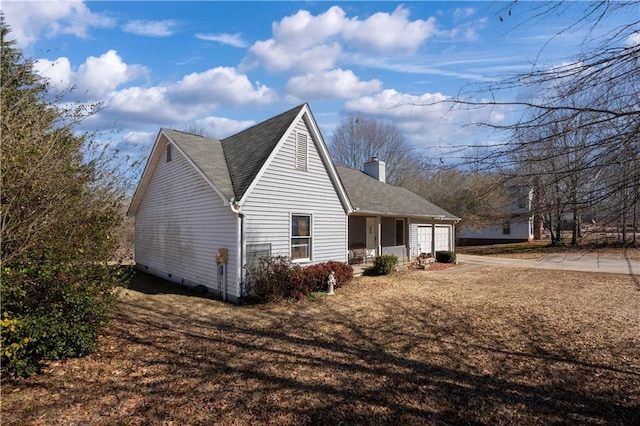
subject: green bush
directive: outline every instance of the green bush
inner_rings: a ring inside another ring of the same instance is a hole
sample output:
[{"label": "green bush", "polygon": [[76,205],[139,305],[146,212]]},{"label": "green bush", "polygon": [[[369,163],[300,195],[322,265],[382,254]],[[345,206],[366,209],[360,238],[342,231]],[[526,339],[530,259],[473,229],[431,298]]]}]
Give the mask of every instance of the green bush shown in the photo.
[{"label": "green bush", "polygon": [[16,272],[9,268],[3,268],[1,285],[3,297],[0,346],[0,354],[2,365],[2,375],[29,376],[39,371],[43,360],[50,360],[84,356],[96,349],[98,335],[116,310],[117,290],[125,278],[121,269],[99,265],[69,266],[57,266],[39,265],[38,269],[26,269]]},{"label": "green bush", "polygon": [[24,322],[15,318],[11,318],[7,312],[4,312],[2,320],[0,322],[0,350],[2,353],[2,368],[3,374],[8,373],[18,376],[28,376],[36,373],[36,364],[29,359],[28,352],[33,346],[29,337],[27,337],[26,328]]},{"label": "green bush", "polygon": [[33,63],[26,59],[9,36],[10,30],[0,15],[0,76],[0,104],[20,107],[3,108],[0,117],[2,180],[0,187],[0,221],[2,228],[0,293],[2,297],[1,316],[0,359],[2,375],[26,376],[37,372],[44,360],[81,356],[89,353],[97,346],[97,336],[115,310],[117,294],[115,289],[125,281],[117,267],[106,266],[114,254],[117,242],[114,232],[122,221],[122,207],[126,202],[126,188],[133,164],[124,165],[116,151],[108,144],[93,139],[94,134],[77,130],[76,125],[96,111],[91,104],[57,106],[53,101],[56,96],[48,92],[49,84],[33,71]]},{"label": "green bush", "polygon": [[455,252],[451,251],[436,251],[436,255],[435,257],[437,262],[442,263],[454,263],[456,260],[456,256]]},{"label": "green bush", "polygon": [[370,273],[374,275],[386,275],[390,274],[395,271],[398,265],[399,261],[397,255],[380,255],[375,258],[373,267]]}]

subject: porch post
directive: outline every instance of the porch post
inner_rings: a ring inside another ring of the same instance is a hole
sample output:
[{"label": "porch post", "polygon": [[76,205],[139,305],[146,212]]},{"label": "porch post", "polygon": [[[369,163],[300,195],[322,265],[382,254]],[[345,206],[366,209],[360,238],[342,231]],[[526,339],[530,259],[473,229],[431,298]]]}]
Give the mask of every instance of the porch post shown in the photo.
[{"label": "porch post", "polygon": [[451,251],[455,252],[456,234],[456,222],[453,222],[452,225],[452,232],[450,237],[451,239],[450,248],[451,246]]},{"label": "porch post", "polygon": [[410,263],[412,255],[412,239],[411,228],[412,220],[411,218],[407,218],[407,232],[406,234],[407,238],[405,241],[405,250],[407,258]]},{"label": "porch post", "polygon": [[436,234],[435,230],[436,228],[435,221],[435,217],[432,217],[432,229],[431,248],[431,253],[434,259],[435,259],[435,248],[436,244],[435,239]]},{"label": "porch post", "polygon": [[377,222],[377,255],[382,255],[381,250],[381,216],[377,216],[376,218]]}]

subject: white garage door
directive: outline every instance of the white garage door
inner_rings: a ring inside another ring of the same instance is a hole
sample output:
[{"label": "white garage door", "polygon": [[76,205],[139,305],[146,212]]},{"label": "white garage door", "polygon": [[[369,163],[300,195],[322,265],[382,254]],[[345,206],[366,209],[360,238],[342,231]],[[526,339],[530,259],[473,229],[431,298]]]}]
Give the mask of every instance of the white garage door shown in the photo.
[{"label": "white garage door", "polygon": [[[440,226],[436,225],[435,234],[435,247],[436,251],[446,250],[450,250],[450,246],[451,226]],[[431,226],[419,226],[417,229],[418,251],[421,253],[427,253],[431,252],[432,228]]]}]

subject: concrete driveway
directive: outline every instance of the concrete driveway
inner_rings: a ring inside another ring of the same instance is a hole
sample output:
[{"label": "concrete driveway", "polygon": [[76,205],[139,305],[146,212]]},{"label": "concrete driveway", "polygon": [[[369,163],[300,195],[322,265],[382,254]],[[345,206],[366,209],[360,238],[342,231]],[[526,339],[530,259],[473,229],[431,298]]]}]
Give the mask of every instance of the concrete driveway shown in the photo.
[{"label": "concrete driveway", "polygon": [[589,272],[610,273],[633,275],[640,275],[640,262],[628,259],[624,257],[609,257],[594,255],[564,254],[552,254],[546,255],[538,259],[518,259],[471,255],[457,254],[457,260],[462,263],[479,266],[484,265],[511,266],[516,267]]}]

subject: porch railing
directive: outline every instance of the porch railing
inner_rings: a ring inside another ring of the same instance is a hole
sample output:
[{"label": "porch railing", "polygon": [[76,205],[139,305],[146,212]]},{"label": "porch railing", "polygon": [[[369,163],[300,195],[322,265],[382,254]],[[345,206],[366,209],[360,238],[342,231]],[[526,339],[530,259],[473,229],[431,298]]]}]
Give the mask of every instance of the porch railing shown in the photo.
[{"label": "porch railing", "polygon": [[381,250],[383,255],[396,255],[400,262],[406,262],[409,260],[408,255],[408,248],[405,246],[389,246],[387,247],[382,247]]}]

